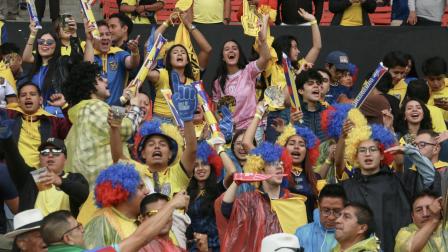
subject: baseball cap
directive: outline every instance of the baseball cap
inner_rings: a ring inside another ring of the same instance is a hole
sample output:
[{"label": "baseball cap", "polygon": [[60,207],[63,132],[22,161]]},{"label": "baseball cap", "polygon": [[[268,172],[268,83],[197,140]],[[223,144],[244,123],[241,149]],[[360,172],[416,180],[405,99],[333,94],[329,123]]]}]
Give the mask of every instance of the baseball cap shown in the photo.
[{"label": "baseball cap", "polygon": [[335,65],[336,69],[341,70],[349,70],[350,63],[347,54],[341,51],[334,51],[330,53],[329,53],[326,58],[325,61],[327,63]]},{"label": "baseball cap", "polygon": [[43,143],[39,146],[38,151],[42,151],[45,148],[49,146],[55,147],[61,149],[66,156],[67,154],[67,152],[66,147],[63,140],[57,138],[51,137],[50,137]]}]

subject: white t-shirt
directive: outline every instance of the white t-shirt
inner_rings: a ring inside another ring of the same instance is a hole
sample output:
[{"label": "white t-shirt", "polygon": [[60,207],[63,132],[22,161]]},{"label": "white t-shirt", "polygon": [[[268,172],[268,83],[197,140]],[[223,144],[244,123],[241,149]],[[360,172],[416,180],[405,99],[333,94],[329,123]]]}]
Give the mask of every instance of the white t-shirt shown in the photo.
[{"label": "white t-shirt", "polygon": [[16,94],[16,93],[12,87],[7,80],[1,77],[0,78],[0,108],[6,108],[7,101],[6,103],[6,97],[13,96],[17,95]]}]

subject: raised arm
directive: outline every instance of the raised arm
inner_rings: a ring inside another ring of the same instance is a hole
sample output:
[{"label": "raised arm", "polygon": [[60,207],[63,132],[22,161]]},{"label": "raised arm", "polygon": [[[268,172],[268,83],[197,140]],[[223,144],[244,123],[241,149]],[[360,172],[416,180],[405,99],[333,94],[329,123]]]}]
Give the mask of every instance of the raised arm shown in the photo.
[{"label": "raised arm", "polygon": [[256,62],[258,69],[262,71],[266,68],[268,63],[271,58],[269,47],[267,43],[267,31],[268,27],[269,15],[265,14],[264,14],[261,21],[261,28],[258,37],[258,44],[260,49],[259,53],[260,55]]},{"label": "raised arm", "polygon": [[86,39],[85,43],[86,41],[84,52],[84,61],[91,62],[89,63],[94,63],[94,52],[93,43],[94,39],[92,35],[92,32],[95,28],[93,24],[89,24],[87,20],[85,19],[84,18],[85,33]]},{"label": "raised arm", "polygon": [[29,26],[30,32],[30,34],[25,46],[22,56],[22,59],[24,63],[34,63],[33,49],[34,43],[36,39],[37,31],[36,25],[34,21],[31,21]]},{"label": "raised arm", "polygon": [[202,70],[206,69],[211,51],[212,51],[212,47],[207,40],[199,30],[193,25],[192,24],[192,14],[191,12],[187,12],[182,14],[181,14],[180,18],[185,26],[186,26],[193,38],[197,43],[200,49],[200,51],[198,55],[198,59],[200,68]]},{"label": "raised arm", "polygon": [[226,25],[230,23],[231,19],[231,0],[224,0],[224,15],[223,13],[224,20],[224,24],[226,24]]},{"label": "raised arm", "polygon": [[306,62],[311,63],[315,63],[319,55],[322,45],[321,37],[319,28],[318,23],[315,17],[311,14],[300,8],[298,12],[301,16],[311,24],[312,36],[312,41],[313,45],[309,52],[307,54],[305,58]]},{"label": "raised arm", "polygon": [[255,114],[252,120],[244,134],[242,141],[242,144],[245,150],[248,152],[255,148],[253,142],[255,138],[257,128],[260,122],[261,121],[266,110],[265,102],[264,101],[260,101],[257,106]]},{"label": "raised arm", "polygon": [[125,65],[127,69],[132,69],[137,68],[140,62],[140,55],[138,45],[139,47],[139,41],[140,35],[139,35],[133,40],[129,40],[127,44],[129,49],[131,50],[131,55],[125,58]]}]

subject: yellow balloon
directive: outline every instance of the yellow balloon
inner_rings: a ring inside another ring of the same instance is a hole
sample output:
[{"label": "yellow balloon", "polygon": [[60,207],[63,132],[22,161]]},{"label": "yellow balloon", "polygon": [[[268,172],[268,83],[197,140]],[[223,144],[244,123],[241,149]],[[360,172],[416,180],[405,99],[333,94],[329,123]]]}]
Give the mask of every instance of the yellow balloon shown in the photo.
[{"label": "yellow balloon", "polygon": [[185,11],[189,9],[192,5],[193,4],[193,0],[179,0],[178,2],[177,0],[175,7],[181,10],[181,11]]}]

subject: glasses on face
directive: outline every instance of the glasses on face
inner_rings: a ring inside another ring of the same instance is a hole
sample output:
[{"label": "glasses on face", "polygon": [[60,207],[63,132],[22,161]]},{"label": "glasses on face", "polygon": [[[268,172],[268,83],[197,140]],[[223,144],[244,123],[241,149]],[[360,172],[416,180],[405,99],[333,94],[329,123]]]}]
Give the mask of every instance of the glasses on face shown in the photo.
[{"label": "glasses on face", "polygon": [[50,46],[56,43],[54,39],[37,39],[37,44],[40,45],[45,45]]},{"label": "glasses on face", "polygon": [[418,148],[418,149],[422,149],[426,147],[427,146],[435,146],[436,144],[423,141],[419,142],[415,142],[412,144]]},{"label": "glasses on face", "polygon": [[158,210],[150,210],[144,214],[148,217],[151,217],[155,215],[160,211]]},{"label": "glasses on face", "polygon": [[331,209],[321,209],[321,212],[324,217],[330,217],[328,216],[332,215],[336,218],[339,218],[340,217],[342,213],[341,214],[341,210]]},{"label": "glasses on face", "polygon": [[268,163],[269,166],[276,167],[283,167],[283,162],[281,161],[274,161],[276,162]]},{"label": "glasses on face", "polygon": [[62,154],[63,152],[63,150],[62,149],[48,148],[46,149],[44,149],[40,151],[40,154],[43,156],[49,156],[50,154],[50,153],[54,156],[58,156]]},{"label": "glasses on face", "polygon": [[361,147],[358,149],[358,153],[363,154],[367,154],[367,152],[372,153],[377,152],[379,151],[378,147],[374,146],[369,146],[371,147]]},{"label": "glasses on face", "polygon": [[315,80],[309,80],[305,83],[308,85],[322,85],[322,82]]},{"label": "glasses on face", "polygon": [[72,228],[69,229],[61,235],[61,237],[58,241],[52,242],[55,243],[63,240],[65,235],[73,231],[78,229],[82,232],[84,231],[83,226],[82,224],[78,222],[76,226]]}]

